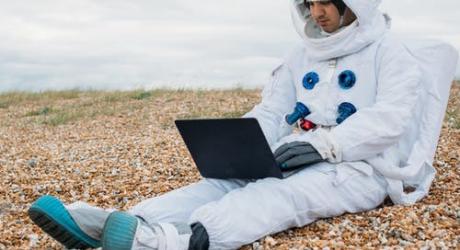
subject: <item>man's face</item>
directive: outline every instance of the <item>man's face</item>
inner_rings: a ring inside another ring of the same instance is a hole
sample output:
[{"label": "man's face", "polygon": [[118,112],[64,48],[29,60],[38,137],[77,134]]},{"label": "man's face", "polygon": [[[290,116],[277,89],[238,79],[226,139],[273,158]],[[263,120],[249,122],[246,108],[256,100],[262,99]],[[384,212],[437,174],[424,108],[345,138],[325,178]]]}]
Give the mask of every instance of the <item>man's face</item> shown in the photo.
[{"label": "man's face", "polygon": [[332,33],[340,28],[340,14],[338,10],[332,2],[328,1],[321,2],[309,2],[310,9],[311,15],[314,20],[325,32]]}]

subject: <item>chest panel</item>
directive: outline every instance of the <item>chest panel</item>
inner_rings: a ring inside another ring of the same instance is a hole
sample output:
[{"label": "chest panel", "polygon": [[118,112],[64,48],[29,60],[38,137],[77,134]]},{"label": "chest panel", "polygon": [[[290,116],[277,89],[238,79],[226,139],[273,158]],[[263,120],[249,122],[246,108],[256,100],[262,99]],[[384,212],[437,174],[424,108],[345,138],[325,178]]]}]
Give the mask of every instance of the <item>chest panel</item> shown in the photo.
[{"label": "chest panel", "polygon": [[310,62],[306,56],[297,62],[297,65],[291,65],[292,69],[293,78],[296,88],[297,101],[306,105],[310,110],[311,114],[305,118],[317,124],[328,126],[338,125],[337,119],[340,115],[339,108],[343,103],[351,104],[358,111],[375,103],[377,86],[375,51],[373,47],[368,47],[360,52],[349,56],[330,61]]}]

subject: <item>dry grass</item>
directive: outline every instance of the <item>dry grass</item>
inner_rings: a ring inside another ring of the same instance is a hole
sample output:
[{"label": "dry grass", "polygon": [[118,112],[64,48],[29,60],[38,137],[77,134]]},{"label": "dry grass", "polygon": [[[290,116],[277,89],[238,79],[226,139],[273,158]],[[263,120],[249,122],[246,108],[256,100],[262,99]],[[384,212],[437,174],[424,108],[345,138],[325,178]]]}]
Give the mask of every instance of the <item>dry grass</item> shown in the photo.
[{"label": "dry grass", "polygon": [[[34,94],[26,93],[9,93],[0,95],[0,201],[0,249],[60,249],[59,245],[33,225],[26,215],[26,211],[32,202],[42,195],[51,194],[59,197],[66,202],[81,200],[104,207],[125,209],[148,197],[152,197],[196,181],[200,178],[184,145],[173,124],[174,119],[180,118],[217,117],[239,117],[260,100],[259,91],[140,91],[130,92],[87,92],[71,91]],[[424,245],[440,248],[459,245],[460,191],[459,157],[460,153],[460,85],[456,84],[453,89],[435,164],[438,174],[429,196],[419,203],[410,207],[384,205],[374,211],[319,221],[300,229],[290,230],[261,240],[242,249],[295,249],[328,247],[333,248],[358,247],[375,248],[384,245],[396,247],[418,248]]]}]

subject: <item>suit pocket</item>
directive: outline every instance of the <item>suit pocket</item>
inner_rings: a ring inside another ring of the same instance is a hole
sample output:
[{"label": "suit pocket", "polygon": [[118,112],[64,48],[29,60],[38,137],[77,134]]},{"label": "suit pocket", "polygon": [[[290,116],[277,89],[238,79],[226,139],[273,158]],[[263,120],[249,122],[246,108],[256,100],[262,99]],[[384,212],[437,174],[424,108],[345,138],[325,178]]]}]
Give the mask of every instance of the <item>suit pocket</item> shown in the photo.
[{"label": "suit pocket", "polygon": [[353,177],[360,176],[371,176],[373,173],[373,168],[365,162],[360,161],[358,162],[346,162],[340,163],[336,165],[336,172],[337,174],[333,184],[336,186],[338,186],[353,178]]}]

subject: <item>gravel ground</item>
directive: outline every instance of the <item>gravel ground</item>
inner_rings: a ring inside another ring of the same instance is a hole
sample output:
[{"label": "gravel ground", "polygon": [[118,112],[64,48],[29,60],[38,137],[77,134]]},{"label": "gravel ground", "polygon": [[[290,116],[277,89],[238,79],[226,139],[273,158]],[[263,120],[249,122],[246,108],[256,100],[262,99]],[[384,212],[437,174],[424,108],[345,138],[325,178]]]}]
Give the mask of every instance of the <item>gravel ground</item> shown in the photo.
[{"label": "gravel ground", "polygon": [[[239,117],[260,100],[259,91],[236,91],[206,91],[190,92],[186,91],[122,92],[103,93],[91,92],[70,92],[33,94],[16,94],[0,95],[0,249],[60,249],[60,245],[46,235],[28,219],[26,212],[31,203],[44,194],[54,195],[69,203],[80,200],[104,207],[125,209],[149,197],[153,197],[196,181],[200,179],[187,150],[173,124],[174,119],[200,117]],[[411,207],[395,206],[387,202],[375,210],[358,214],[347,214],[336,218],[322,220],[305,227],[291,230],[264,238],[241,249],[311,249],[376,248],[439,249],[459,249],[460,229],[460,84],[454,84],[435,163],[438,174],[428,197]]]}]

